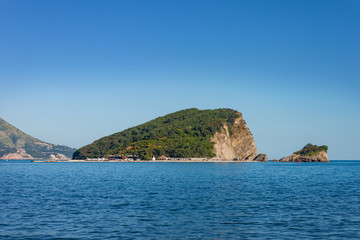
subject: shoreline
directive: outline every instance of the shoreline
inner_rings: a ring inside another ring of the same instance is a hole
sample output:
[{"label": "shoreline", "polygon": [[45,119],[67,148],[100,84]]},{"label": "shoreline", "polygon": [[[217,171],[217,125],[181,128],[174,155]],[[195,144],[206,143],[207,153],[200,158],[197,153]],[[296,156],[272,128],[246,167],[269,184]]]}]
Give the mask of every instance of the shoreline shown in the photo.
[{"label": "shoreline", "polygon": [[177,160],[179,161],[171,160],[166,160],[148,161],[144,160],[134,161],[118,161],[114,160],[100,161],[77,160],[35,160],[30,162],[39,163],[110,163],[108,162],[115,163],[161,163],[165,162],[172,163],[193,163],[238,163],[257,162],[261,162],[259,161],[243,161],[223,160],[208,160],[204,161],[194,160]]}]

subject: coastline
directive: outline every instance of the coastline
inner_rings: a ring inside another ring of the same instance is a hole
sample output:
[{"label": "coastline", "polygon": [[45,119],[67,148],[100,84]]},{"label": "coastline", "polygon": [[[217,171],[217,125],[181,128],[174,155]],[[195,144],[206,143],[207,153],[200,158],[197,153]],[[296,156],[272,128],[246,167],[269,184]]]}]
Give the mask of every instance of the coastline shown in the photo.
[{"label": "coastline", "polygon": [[39,163],[110,163],[108,162],[115,163],[125,163],[123,162],[130,163],[161,163],[165,162],[172,163],[177,163],[181,162],[186,163],[192,162],[197,163],[237,163],[256,162],[262,162],[260,161],[243,161],[223,160],[202,160],[204,161],[198,160],[160,160],[152,161],[147,160],[129,161],[122,161],[112,160],[100,161],[90,160],[92,161],[84,160],[35,160],[30,162]]}]

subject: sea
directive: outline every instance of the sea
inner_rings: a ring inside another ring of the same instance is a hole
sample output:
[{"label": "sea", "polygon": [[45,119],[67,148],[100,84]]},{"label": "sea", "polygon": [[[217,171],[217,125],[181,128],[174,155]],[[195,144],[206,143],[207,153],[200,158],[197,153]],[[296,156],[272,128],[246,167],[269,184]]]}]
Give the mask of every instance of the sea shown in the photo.
[{"label": "sea", "polygon": [[0,239],[190,239],[360,239],[360,161],[331,161],[327,163],[278,163],[274,162],[252,163],[191,163],[187,162],[171,163],[152,162],[86,163],[37,163],[19,161],[0,161]]}]

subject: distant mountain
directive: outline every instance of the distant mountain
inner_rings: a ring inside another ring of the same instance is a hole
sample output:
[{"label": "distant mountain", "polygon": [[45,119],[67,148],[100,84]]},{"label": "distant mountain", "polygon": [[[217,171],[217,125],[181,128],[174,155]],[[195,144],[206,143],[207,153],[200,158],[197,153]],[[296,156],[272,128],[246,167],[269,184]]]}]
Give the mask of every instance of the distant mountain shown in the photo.
[{"label": "distant mountain", "polygon": [[26,134],[8,123],[1,118],[0,119],[0,158],[5,159],[31,159],[35,158],[48,159],[60,159],[71,158],[72,154],[76,151],[76,149],[65,146],[51,144],[41,141]]},{"label": "distant mountain", "polygon": [[190,158],[209,158],[227,160],[252,161],[257,156],[257,149],[253,137],[244,120],[241,113],[231,109],[199,110],[195,108],[191,108],[166,115],[142,124],[100,139],[88,145],[81,148],[74,153],[73,158],[78,159],[94,158],[114,156],[136,156],[143,160],[150,159],[154,156],[158,158],[163,155],[167,157]]}]

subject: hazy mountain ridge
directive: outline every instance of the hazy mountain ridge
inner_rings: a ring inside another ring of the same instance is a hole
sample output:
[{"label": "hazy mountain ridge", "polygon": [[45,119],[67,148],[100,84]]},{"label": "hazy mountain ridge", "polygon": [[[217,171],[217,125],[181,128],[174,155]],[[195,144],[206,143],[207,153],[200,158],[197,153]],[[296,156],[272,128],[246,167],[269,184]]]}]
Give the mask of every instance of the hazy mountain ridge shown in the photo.
[{"label": "hazy mountain ridge", "polygon": [[76,149],[65,146],[47,143],[33,137],[25,133],[8,123],[0,117],[0,158],[7,159],[26,159],[39,158],[46,159],[53,158],[51,159],[59,158],[57,159],[71,158],[72,154]]}]

